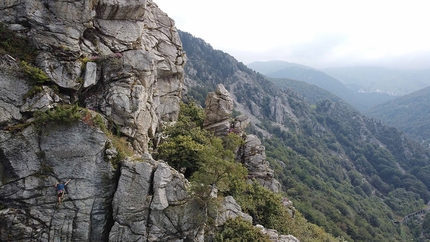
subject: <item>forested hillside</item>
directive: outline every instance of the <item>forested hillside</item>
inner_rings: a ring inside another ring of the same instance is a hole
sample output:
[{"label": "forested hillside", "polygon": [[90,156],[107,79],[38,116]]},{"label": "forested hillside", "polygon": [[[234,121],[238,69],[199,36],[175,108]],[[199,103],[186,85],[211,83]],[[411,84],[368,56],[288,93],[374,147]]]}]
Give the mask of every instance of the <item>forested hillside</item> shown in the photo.
[{"label": "forested hillside", "polygon": [[[394,97],[387,94],[375,93],[377,92],[369,93],[361,93],[356,90],[350,89],[337,79],[319,70],[309,67],[297,64],[279,61],[270,61],[266,62],[255,62],[247,65],[251,68],[271,78],[284,78],[303,81],[309,84],[317,86],[328,91],[341,98],[346,102],[361,111],[366,111],[373,106],[380,103],[393,99]],[[273,68],[268,67],[273,62]],[[277,83],[282,85],[281,80]]]},{"label": "forested hillside", "polygon": [[335,100],[322,100],[311,105],[300,95],[291,89],[283,89],[276,86],[263,76],[238,62],[228,54],[213,49],[210,45],[188,33],[179,32],[188,60],[185,68],[188,99],[196,99],[202,106],[208,90],[212,91],[217,83],[222,83],[228,89],[234,99],[236,113],[246,114],[250,117],[251,125],[247,132],[257,134],[265,145],[267,156],[286,195],[294,202],[294,206],[311,222],[321,226],[328,232],[349,241],[398,241],[425,240],[428,233],[430,216],[421,217],[411,216],[401,224],[402,219],[409,214],[425,208],[430,198],[430,152],[410,139],[396,128],[389,127],[374,119],[363,116],[354,109]]},{"label": "forested hillside", "polygon": [[378,67],[370,67],[363,66],[359,67],[326,68],[323,71],[339,80],[348,87],[354,90],[362,89],[363,91],[372,92],[376,92],[376,91],[389,93],[398,96],[407,94],[421,89],[429,85],[430,85],[430,69],[414,70],[397,70]]},{"label": "forested hillside", "polygon": [[331,92],[321,88],[315,85],[309,84],[305,82],[292,79],[284,78],[272,78],[268,77],[268,81],[269,80],[277,86],[284,89],[288,88],[292,89],[303,96],[307,102],[311,104],[315,104],[321,101],[326,100],[330,100],[336,102],[341,102],[348,105],[345,101]]},{"label": "forested hillside", "polygon": [[430,87],[428,87],[412,93],[395,99],[391,101],[378,105],[369,110],[368,115],[380,119],[386,124],[394,126],[408,134],[409,136],[426,145],[430,145]]}]

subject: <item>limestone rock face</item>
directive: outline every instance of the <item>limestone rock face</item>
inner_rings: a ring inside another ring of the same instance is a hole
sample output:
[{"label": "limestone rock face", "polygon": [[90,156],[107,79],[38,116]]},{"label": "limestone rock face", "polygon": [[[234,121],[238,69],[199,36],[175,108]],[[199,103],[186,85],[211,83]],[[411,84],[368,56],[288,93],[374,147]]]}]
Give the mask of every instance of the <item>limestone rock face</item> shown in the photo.
[{"label": "limestone rock face", "polygon": [[[69,127],[61,125],[45,127],[38,131],[31,126],[16,134],[12,134],[4,131],[0,132],[0,203],[5,209],[0,211],[0,241],[7,241],[11,240],[16,241],[72,241],[72,239],[80,241],[102,241],[107,239],[110,226],[109,221],[110,201],[112,200],[116,184],[116,178],[114,170],[110,163],[104,161],[104,150],[107,139],[102,132],[81,122]],[[67,187],[65,199],[62,205],[58,206],[56,194],[55,183],[72,178]]]},{"label": "limestone rock face", "polygon": [[249,214],[243,213],[241,208],[239,204],[237,204],[237,203],[232,196],[228,196],[223,199],[221,206],[220,212],[217,217],[217,224],[220,225],[224,224],[227,220],[229,218],[234,218],[238,216],[242,217],[244,220],[252,222],[252,218]]},{"label": "limestone rock face", "polygon": [[22,119],[22,115],[20,111],[20,107],[24,104],[23,97],[31,88],[25,84],[27,83],[22,79],[12,75],[0,74],[0,125],[4,125],[10,122],[13,122]]},{"label": "limestone rock face", "polygon": [[[120,170],[104,159],[109,152],[107,148],[108,138],[98,129],[83,122],[78,122],[72,125],[52,125],[39,131],[30,126],[16,135],[4,131],[0,132],[0,218],[0,241],[37,241],[203,241],[203,227],[206,217],[203,205],[190,197],[187,192],[188,181],[182,175],[163,162],[158,162],[146,155],[134,161],[129,160],[123,161]],[[62,205],[57,205],[56,191],[54,185],[57,181],[65,181],[72,178],[67,186],[65,199]]]},{"label": "limestone rock face", "polygon": [[233,110],[233,101],[229,93],[222,84],[218,84],[215,92],[208,93],[205,103],[206,107],[205,112],[205,120],[203,126],[204,129],[214,132],[215,135],[218,136],[226,135],[228,133],[231,126],[231,120],[230,120]]},{"label": "limestone rock face", "polygon": [[[175,121],[178,115],[180,96],[183,84],[183,67],[186,59],[182,49],[182,45],[173,21],[150,0],[119,1],[115,0],[52,1],[34,0],[9,0],[0,2],[0,21],[30,40],[38,49],[37,65],[46,72],[50,79],[71,97],[65,99],[81,99],[90,108],[102,113],[119,127],[121,132],[128,137],[135,150],[140,153],[148,152],[147,142],[163,123]],[[25,110],[29,111],[51,107],[61,100],[45,93],[35,96],[44,102],[33,100]],[[8,116],[14,115],[8,110]]]},{"label": "limestone rock face", "polygon": [[187,193],[187,182],[182,175],[164,163],[160,163],[153,160],[150,157],[146,157],[143,162],[126,162],[121,168],[121,174],[118,187],[113,200],[113,214],[114,224],[109,236],[109,241],[202,241],[203,224],[206,219],[203,208],[195,200],[190,198]]},{"label": "limestone rock face", "polygon": [[247,135],[246,137],[245,144],[240,151],[241,159],[244,165],[248,170],[248,175],[250,179],[254,179],[260,183],[263,186],[275,192],[279,192],[281,188],[280,184],[274,177],[274,171],[269,167],[269,163],[266,160],[265,147],[261,143],[257,136],[253,135]]},{"label": "limestone rock face", "polygon": [[[229,93],[222,84],[218,84],[215,92],[208,93],[206,100],[205,119],[203,126],[206,130],[213,131],[216,136],[224,136],[231,132],[241,134],[250,122],[249,118],[245,115],[239,115],[234,120],[230,119],[233,112],[233,101]],[[280,183],[274,178],[274,171],[270,169],[269,164],[266,160],[265,147],[261,143],[257,136],[253,135],[246,135],[244,139],[245,143],[237,152],[237,157],[248,170],[248,173],[250,180],[255,179],[263,186],[275,192],[279,192],[281,187]]]},{"label": "limestone rock face", "polygon": [[[188,183],[183,176],[163,162],[153,160],[148,153],[148,141],[165,122],[171,122],[177,119],[183,80],[183,69],[186,59],[173,21],[150,0],[84,0],[80,1],[62,0],[53,1],[39,0],[5,0],[0,2],[0,22],[18,34],[29,39],[37,48],[36,66],[46,72],[50,82],[35,89],[28,79],[20,76],[16,58],[5,55],[0,56],[0,241],[176,241],[204,241],[204,229],[208,212],[202,201],[189,195],[187,191]],[[61,104],[69,104],[79,102],[89,109],[91,113],[97,112],[116,126],[122,135],[126,137],[137,155],[113,163],[120,152],[112,145],[113,139],[87,119],[68,124],[57,123],[35,124],[32,114],[37,111],[45,111]],[[233,102],[225,88],[221,84],[208,100],[207,121],[204,126],[218,135],[225,135],[232,128],[240,133],[249,122],[246,116],[240,116],[232,123],[230,119],[233,109]],[[260,182],[264,181],[265,186],[274,189],[273,174],[265,165],[264,150],[259,142],[248,138],[242,159]],[[217,219],[219,225],[229,217],[241,216],[250,221],[250,216],[242,213],[240,207],[230,196],[223,203],[224,210]],[[58,205],[54,183],[72,179],[67,186],[64,203]]]},{"label": "limestone rock face", "polygon": [[256,227],[260,229],[262,233],[268,235],[270,240],[274,242],[301,242],[297,238],[291,235],[279,235],[277,231],[272,229],[267,229],[260,225],[256,225]]}]

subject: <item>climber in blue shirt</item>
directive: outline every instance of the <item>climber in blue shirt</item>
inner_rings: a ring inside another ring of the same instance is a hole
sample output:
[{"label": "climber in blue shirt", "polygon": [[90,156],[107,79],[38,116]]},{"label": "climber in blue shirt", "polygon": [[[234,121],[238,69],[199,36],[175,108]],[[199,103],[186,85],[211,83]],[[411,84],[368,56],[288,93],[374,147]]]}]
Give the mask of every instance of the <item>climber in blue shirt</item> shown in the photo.
[{"label": "climber in blue shirt", "polygon": [[55,186],[57,189],[58,203],[61,205],[63,198],[64,200],[65,187],[70,181],[72,179],[69,179],[65,184],[56,182]]}]

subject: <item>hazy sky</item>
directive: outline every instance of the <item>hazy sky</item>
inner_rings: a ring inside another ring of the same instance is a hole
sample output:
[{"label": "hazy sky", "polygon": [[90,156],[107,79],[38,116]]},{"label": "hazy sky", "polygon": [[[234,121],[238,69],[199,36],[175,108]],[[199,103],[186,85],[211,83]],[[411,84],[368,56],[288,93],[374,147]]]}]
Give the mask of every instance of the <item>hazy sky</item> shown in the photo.
[{"label": "hazy sky", "polygon": [[176,22],[176,27],[181,30],[203,39],[215,48],[230,54],[240,61],[246,64],[254,61],[275,60],[283,60],[311,66],[317,68],[336,66],[363,65],[372,65],[407,68],[413,66],[423,68],[430,68],[430,0],[371,0],[266,0],[262,1],[250,0],[219,0],[215,1],[193,0],[152,0]]}]

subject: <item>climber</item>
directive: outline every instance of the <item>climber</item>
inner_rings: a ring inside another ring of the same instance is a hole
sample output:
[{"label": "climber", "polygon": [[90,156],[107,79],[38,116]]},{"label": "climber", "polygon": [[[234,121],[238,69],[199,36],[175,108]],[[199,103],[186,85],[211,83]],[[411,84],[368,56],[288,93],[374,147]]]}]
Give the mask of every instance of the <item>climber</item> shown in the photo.
[{"label": "climber", "polygon": [[64,183],[60,183],[56,182],[55,187],[57,188],[58,204],[61,205],[63,198],[64,200],[65,187],[70,181],[71,179],[68,180],[68,181],[63,184]]}]

